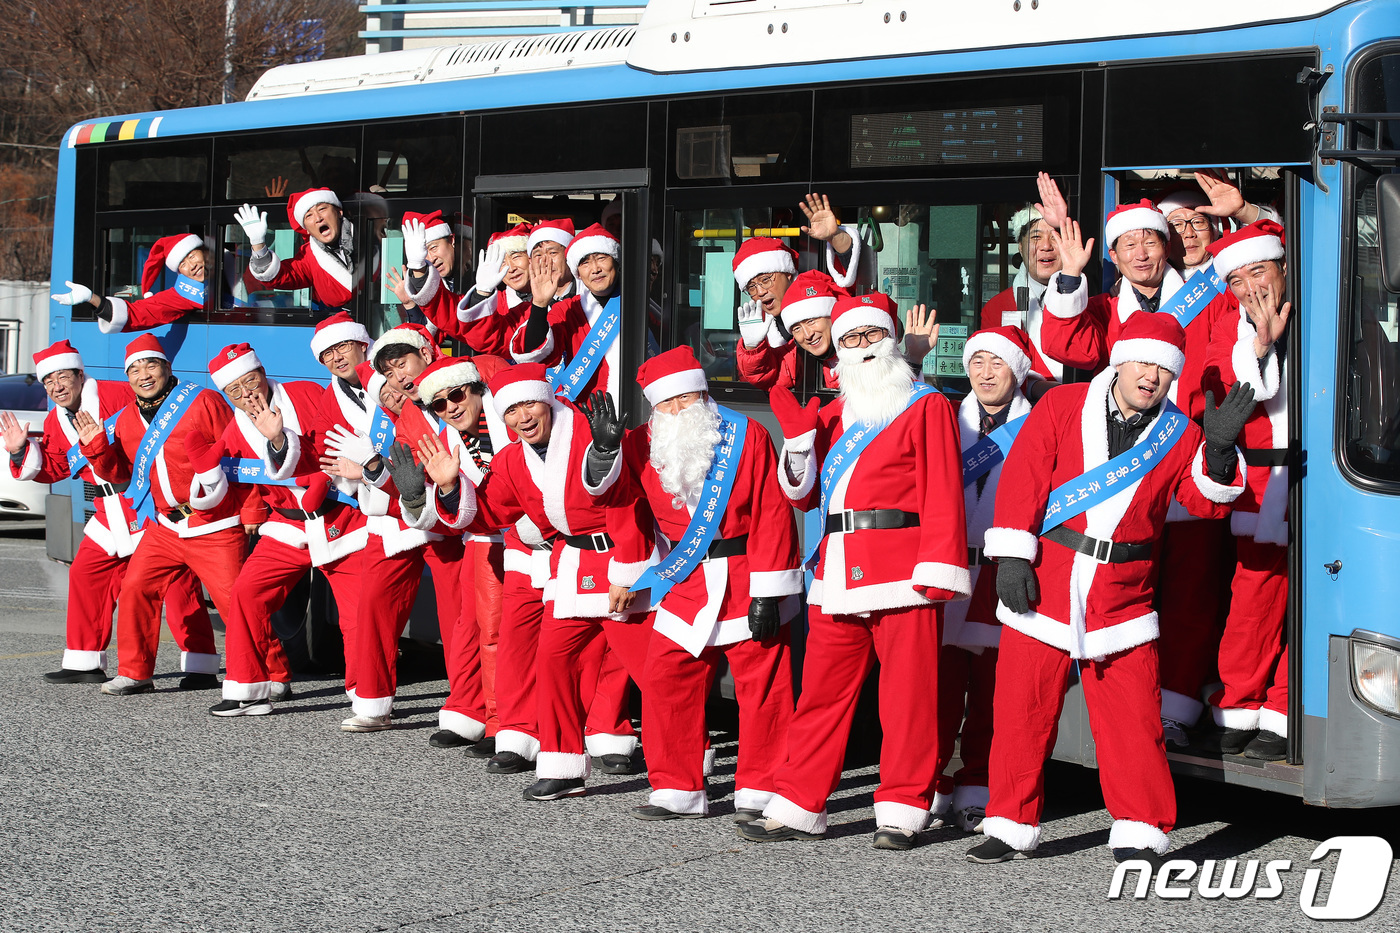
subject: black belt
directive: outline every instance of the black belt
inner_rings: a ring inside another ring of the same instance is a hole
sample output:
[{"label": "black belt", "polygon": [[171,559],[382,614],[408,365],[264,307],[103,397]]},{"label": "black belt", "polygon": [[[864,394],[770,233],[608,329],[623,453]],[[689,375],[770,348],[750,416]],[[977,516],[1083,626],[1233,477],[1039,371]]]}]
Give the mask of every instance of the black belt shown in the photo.
[{"label": "black belt", "polygon": [[1248,466],[1259,467],[1278,467],[1287,465],[1289,453],[1287,448],[1279,449],[1242,449],[1243,459]]},{"label": "black belt", "polygon": [[93,499],[122,494],[128,489],[129,482],[117,483],[119,484],[97,483],[87,483],[86,486],[93,488]]},{"label": "black belt", "polygon": [[824,534],[862,530],[886,530],[920,526],[919,514],[893,509],[878,509],[865,511],[854,511],[848,510],[827,516]]},{"label": "black belt", "polygon": [[303,521],[309,521],[328,514],[339,504],[334,500],[329,500],[313,511],[308,511],[301,509],[293,509],[274,507],[273,511],[285,518]]},{"label": "black belt", "polygon": [[1090,557],[1102,563],[1119,563],[1146,560],[1152,556],[1153,545],[1149,543],[1134,544],[1116,543],[1110,540],[1098,540],[1070,529],[1060,524],[1041,536]]},{"label": "black belt", "polygon": [[523,542],[531,551],[552,551],[552,539],[538,544],[531,544]]},{"label": "black belt", "polygon": [[559,536],[567,545],[584,550],[604,552],[612,549],[615,545],[610,536],[604,533],[571,536],[565,535]]},{"label": "black belt", "polygon": [[[746,554],[747,548],[748,534],[738,536],[715,539],[707,550],[706,559],[726,558]],[[674,551],[676,546],[674,542],[670,545]]]},{"label": "black belt", "polygon": [[995,564],[995,559],[986,555],[984,548],[969,547],[967,562],[969,566],[986,565]]},{"label": "black belt", "polygon": [[188,503],[184,503],[164,513],[166,518],[173,523],[178,523],[193,515],[196,510]]}]

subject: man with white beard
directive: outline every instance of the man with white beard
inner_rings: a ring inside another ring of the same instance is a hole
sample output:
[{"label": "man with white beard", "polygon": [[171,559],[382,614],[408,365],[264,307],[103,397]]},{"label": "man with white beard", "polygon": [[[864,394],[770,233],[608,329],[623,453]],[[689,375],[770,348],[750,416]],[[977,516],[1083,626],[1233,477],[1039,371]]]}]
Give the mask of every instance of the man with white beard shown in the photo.
[{"label": "man with white beard", "polygon": [[821,838],[827,827],[826,801],[840,779],[845,747],[860,690],[876,656],[880,663],[880,716],[884,734],[875,804],[876,848],[908,850],[929,821],[937,772],[937,675],[943,602],[970,595],[959,435],[953,409],[943,396],[921,382],[896,350],[896,310],[890,297],[879,294],[839,298],[832,312],[832,336],[838,346],[840,397],[820,410],[816,399],[803,409],[787,389],[775,389],[770,396],[785,437],[778,482],[801,509],[820,507],[825,531],[809,559],[813,570],[803,688],[789,732],[787,761],[774,776],[775,793],[759,819],[738,826],[740,837],[754,841]]},{"label": "man with white beard", "polygon": [[[626,467],[671,546],[670,555],[631,586],[634,593],[649,588],[657,618],[644,669],[648,775],[653,789],[647,804],[632,810],[638,820],[701,818],[709,812],[703,769],[706,745],[705,698],[722,662],[729,662],[739,706],[740,749],[735,781],[735,820],[756,820],[774,793],[774,772],[782,762],[793,705],[788,630],[782,625],[796,613],[803,582],[793,510],[778,484],[776,455],[766,430],[756,422],[713,402],[702,367],[689,346],[680,346],[644,362],[636,376],[653,411],[648,425],[628,431],[621,448]],[[588,460],[590,480],[607,476],[619,451],[606,440],[617,436],[617,428],[596,429]],[[609,425],[617,425],[608,396],[599,392],[593,399]]]}]

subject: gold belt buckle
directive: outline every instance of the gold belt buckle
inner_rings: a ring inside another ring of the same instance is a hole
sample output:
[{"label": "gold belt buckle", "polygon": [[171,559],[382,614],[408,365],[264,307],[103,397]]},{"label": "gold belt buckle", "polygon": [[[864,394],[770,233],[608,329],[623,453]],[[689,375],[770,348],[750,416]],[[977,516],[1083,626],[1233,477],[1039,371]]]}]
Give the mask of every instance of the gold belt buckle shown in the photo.
[{"label": "gold belt buckle", "polygon": [[181,515],[181,520],[191,517],[195,511],[189,503],[181,503],[173,510]]}]

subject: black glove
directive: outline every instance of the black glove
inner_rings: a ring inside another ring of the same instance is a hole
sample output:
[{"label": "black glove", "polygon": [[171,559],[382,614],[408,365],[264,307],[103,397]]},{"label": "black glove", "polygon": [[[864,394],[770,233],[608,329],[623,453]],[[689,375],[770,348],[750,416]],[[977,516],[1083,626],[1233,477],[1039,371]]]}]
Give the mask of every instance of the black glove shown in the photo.
[{"label": "black glove", "polygon": [[426,482],[422,466],[414,462],[412,451],[407,444],[400,442],[392,445],[388,451],[387,466],[394,484],[403,500],[405,505],[411,508],[420,508],[426,501]]},{"label": "black glove", "polygon": [[1217,409],[1213,391],[1206,390],[1203,417],[1204,436],[1208,446],[1218,451],[1233,448],[1240,432],[1254,408],[1254,393],[1252,387],[1242,382],[1235,382]]},{"label": "black glove", "polygon": [[618,417],[612,398],[604,391],[597,391],[592,395],[589,416],[594,447],[601,453],[606,454],[616,452],[620,447],[624,432],[623,422],[626,416]]},{"label": "black glove", "polygon": [[761,641],[774,637],[779,631],[781,624],[779,609],[779,599],[775,597],[752,597],[748,614],[748,624],[754,639]]},{"label": "black glove", "polygon": [[1030,562],[1024,559],[1012,557],[1002,557],[997,559],[997,573],[996,588],[998,597],[1011,611],[1019,614],[1029,612],[1031,602],[1038,601],[1038,585],[1035,571]]}]

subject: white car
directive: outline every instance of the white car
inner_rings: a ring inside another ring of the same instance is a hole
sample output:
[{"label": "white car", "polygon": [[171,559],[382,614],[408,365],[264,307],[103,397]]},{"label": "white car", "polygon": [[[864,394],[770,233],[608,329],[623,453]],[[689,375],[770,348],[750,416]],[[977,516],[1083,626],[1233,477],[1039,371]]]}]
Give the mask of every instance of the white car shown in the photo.
[{"label": "white car", "polygon": [[[22,423],[27,423],[31,438],[41,437],[48,406],[46,393],[33,373],[0,376],[0,409],[8,410]],[[45,498],[50,489],[49,485],[14,479],[9,468],[0,465],[0,518],[18,518],[41,519],[45,518]]]}]

